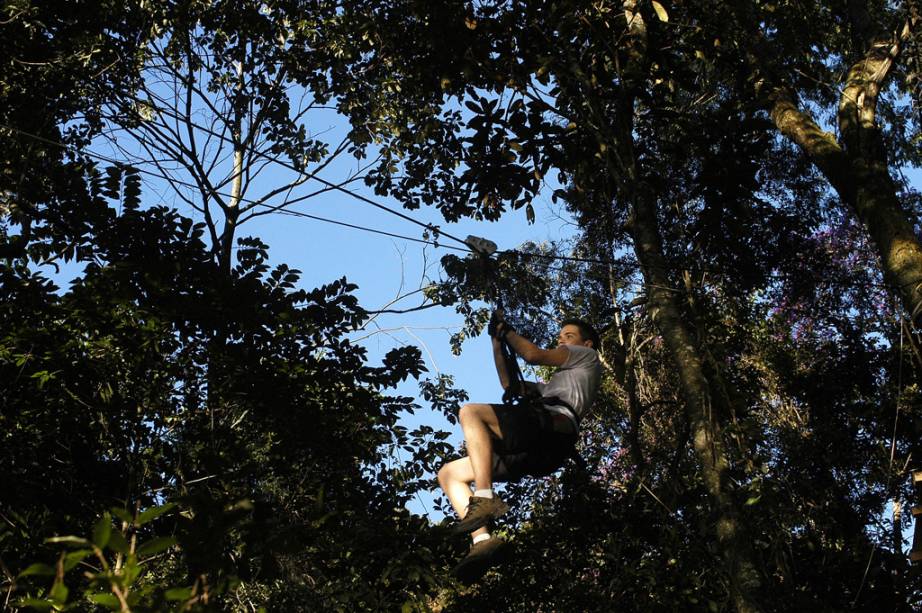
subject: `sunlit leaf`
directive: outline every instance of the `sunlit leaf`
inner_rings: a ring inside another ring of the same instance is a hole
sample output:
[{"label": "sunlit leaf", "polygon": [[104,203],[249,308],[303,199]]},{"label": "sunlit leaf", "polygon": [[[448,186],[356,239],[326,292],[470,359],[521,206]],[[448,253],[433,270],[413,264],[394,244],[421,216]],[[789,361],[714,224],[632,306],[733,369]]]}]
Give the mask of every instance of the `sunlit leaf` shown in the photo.
[{"label": "sunlit leaf", "polygon": [[166,504],[150,508],[144,511],[139,514],[136,522],[138,526],[143,525],[164,514],[172,510],[177,505],[174,503],[166,503]]},{"label": "sunlit leaf", "polygon": [[137,550],[137,555],[141,557],[148,556],[161,552],[175,545],[177,541],[175,537],[157,537],[146,542],[139,546]]},{"label": "sunlit leaf", "polygon": [[62,604],[66,602],[70,591],[62,581],[57,581],[52,587],[49,593],[50,598],[57,603]]},{"label": "sunlit leaf", "polygon": [[173,601],[183,601],[191,598],[193,591],[191,587],[183,587],[181,588],[173,588],[168,590],[164,593],[164,597],[168,600]]},{"label": "sunlit leaf", "polygon": [[87,557],[93,553],[93,551],[89,549],[82,549],[70,552],[64,556],[63,567],[65,572],[72,569]]},{"label": "sunlit leaf", "polygon": [[113,530],[110,535],[108,546],[109,549],[118,553],[127,554],[129,550],[129,544],[123,533],[117,530]]},{"label": "sunlit leaf", "polygon": [[94,544],[100,548],[104,548],[108,544],[112,529],[112,520],[110,515],[106,513],[98,520],[94,527],[92,540]]},{"label": "sunlit leaf", "polygon": [[53,601],[34,598],[27,598],[19,600],[14,603],[16,606],[24,608],[28,607],[36,610],[45,611],[52,610],[54,603]]},{"label": "sunlit leaf", "polygon": [[55,576],[55,569],[46,564],[40,563],[36,563],[29,566],[18,574],[19,577],[33,576]]},{"label": "sunlit leaf", "polygon": [[134,518],[133,518],[132,514],[125,509],[117,507],[113,507],[109,510],[114,516],[127,523],[132,523]]},{"label": "sunlit leaf", "polygon": [[73,536],[60,536],[58,537],[50,537],[44,542],[51,544],[61,544],[80,547],[84,547],[93,545],[90,541],[84,538]]},{"label": "sunlit leaf", "polygon": [[118,609],[122,607],[117,597],[111,593],[95,593],[93,594],[87,594],[87,599],[96,604],[113,609]]}]

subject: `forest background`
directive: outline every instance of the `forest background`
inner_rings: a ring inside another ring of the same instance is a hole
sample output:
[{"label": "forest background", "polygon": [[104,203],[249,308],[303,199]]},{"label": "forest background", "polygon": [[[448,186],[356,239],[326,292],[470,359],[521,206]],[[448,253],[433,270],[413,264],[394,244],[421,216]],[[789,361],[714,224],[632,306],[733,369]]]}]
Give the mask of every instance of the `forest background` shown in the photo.
[{"label": "forest background", "polygon": [[[909,562],[910,471],[919,466],[922,269],[919,193],[909,178],[920,163],[920,15],[914,1],[533,1],[151,2],[8,0],[1,13],[0,137],[3,141],[0,243],[0,561],[4,608],[150,610],[912,611],[922,605],[917,568]],[[452,582],[448,570],[466,544],[446,537],[437,498],[418,504],[440,462],[456,453],[448,427],[471,387],[434,368],[428,342],[376,345],[390,327],[418,326],[424,315],[450,308],[459,322],[446,346],[469,353],[498,297],[525,336],[550,344],[560,315],[581,315],[602,329],[606,382],[579,444],[587,466],[506,488],[515,511],[502,530],[515,547],[514,560],[469,589]],[[346,206],[362,206],[356,227],[404,214],[400,242],[426,241],[424,263],[402,256],[394,304],[366,304],[323,242],[326,225]],[[481,259],[459,241],[470,231],[491,237],[533,236],[539,228],[568,228]],[[304,278],[269,241],[286,230],[318,253]],[[302,206],[337,194],[334,215]],[[53,284],[64,264],[76,279],[62,288]]]}]

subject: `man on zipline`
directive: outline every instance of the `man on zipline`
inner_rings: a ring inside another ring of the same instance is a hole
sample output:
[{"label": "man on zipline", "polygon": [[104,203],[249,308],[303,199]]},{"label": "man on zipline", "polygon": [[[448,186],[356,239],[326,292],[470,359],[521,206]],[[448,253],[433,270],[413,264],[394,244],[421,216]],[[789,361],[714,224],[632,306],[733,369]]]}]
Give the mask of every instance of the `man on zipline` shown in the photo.
[{"label": "man on zipline", "polygon": [[[505,322],[501,311],[496,311],[489,327],[497,372],[504,390],[524,385],[526,389],[512,389],[518,396],[535,396],[535,401],[516,404],[467,404],[460,408],[459,418],[465,438],[468,456],[445,464],[438,472],[438,481],[460,519],[454,530],[459,533],[472,533],[473,543],[470,550],[453,571],[462,582],[472,583],[487,571],[503,541],[489,532],[492,521],[506,512],[509,507],[493,493],[493,482],[517,481],[526,475],[545,476],[559,468],[574,452],[580,417],[589,410],[595,398],[601,378],[601,366],[596,350],[599,346],[599,335],[590,325],[580,319],[569,319],[562,321],[557,347],[545,351],[518,334]],[[559,367],[547,384],[513,381],[510,372],[518,367],[508,364],[503,354],[503,342],[529,364]],[[475,489],[472,496],[470,486],[473,481]]]}]

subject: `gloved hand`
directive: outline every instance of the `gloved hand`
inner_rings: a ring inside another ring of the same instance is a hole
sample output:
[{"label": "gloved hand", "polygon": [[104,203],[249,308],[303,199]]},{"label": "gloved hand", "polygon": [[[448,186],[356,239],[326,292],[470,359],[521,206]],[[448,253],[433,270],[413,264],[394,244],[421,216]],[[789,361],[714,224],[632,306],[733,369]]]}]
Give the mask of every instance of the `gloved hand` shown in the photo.
[{"label": "gloved hand", "polygon": [[492,337],[498,339],[504,338],[509,332],[513,332],[514,328],[504,320],[504,314],[502,310],[498,309],[492,313],[487,329],[488,334]]},{"label": "gloved hand", "polygon": [[496,338],[497,330],[498,326],[502,321],[502,311],[498,310],[494,310],[487,326],[487,332],[490,337]]}]

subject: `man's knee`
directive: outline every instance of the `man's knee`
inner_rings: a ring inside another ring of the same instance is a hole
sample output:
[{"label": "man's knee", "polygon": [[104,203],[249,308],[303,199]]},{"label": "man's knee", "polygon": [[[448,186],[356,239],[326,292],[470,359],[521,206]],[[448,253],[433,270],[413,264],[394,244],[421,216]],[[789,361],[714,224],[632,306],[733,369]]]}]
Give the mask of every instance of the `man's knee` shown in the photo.
[{"label": "man's knee", "polygon": [[437,479],[440,486],[444,489],[445,485],[451,480],[451,472],[452,474],[451,462],[442,465],[437,474]]},{"label": "man's knee", "polygon": [[481,424],[487,427],[496,438],[504,438],[499,423],[499,418],[492,405],[488,404],[474,403],[470,403],[462,406],[458,414],[459,421],[463,429],[467,431],[467,428],[476,427]]},{"label": "man's knee", "polygon": [[468,458],[467,457],[448,462],[441,467],[437,473],[438,484],[444,488],[448,484],[455,481],[461,481],[468,482],[473,480],[473,476]]},{"label": "man's knee", "polygon": [[480,403],[469,403],[462,406],[459,411],[458,415],[460,421],[471,420],[475,420],[485,422],[495,421],[496,419],[492,405]]},{"label": "man's knee", "polygon": [[480,420],[480,418],[477,404],[465,404],[460,409],[458,414],[459,420],[462,424],[467,423],[473,420]]}]

